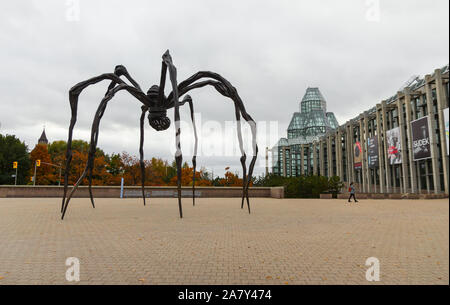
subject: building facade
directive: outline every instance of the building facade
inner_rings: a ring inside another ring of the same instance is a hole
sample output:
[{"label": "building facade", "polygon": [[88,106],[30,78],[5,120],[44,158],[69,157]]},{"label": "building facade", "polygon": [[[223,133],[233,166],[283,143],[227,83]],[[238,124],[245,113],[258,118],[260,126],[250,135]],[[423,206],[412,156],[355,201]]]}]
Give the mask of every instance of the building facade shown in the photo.
[{"label": "building facade", "polygon": [[[300,145],[300,174],[313,174],[328,176],[339,176],[343,182],[355,182],[363,193],[408,193],[417,194],[422,193],[449,194],[449,65],[421,78],[418,78],[393,96],[380,102],[370,109],[335,129],[327,132],[313,143]],[[288,161],[285,154],[280,157],[283,163]]]},{"label": "building facade", "polygon": [[318,88],[307,88],[306,92],[300,103],[300,112],[295,112],[292,118],[287,131],[287,138],[281,138],[278,142],[272,149],[272,159],[273,165],[272,169],[273,173],[284,176],[298,176],[306,174],[304,169],[309,165],[305,163],[302,168],[301,163],[306,162],[306,158],[301,158],[304,154],[301,147],[310,144],[319,140],[322,136],[338,127],[338,122],[332,112],[327,112],[327,106],[326,101]]}]

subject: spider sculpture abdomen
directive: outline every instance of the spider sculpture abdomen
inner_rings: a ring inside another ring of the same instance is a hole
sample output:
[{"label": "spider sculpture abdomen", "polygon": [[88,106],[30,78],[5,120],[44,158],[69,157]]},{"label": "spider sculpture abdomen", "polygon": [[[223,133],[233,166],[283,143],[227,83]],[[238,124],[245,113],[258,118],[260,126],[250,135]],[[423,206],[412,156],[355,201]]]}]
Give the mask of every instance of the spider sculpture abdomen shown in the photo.
[{"label": "spider sculpture abdomen", "polygon": [[[70,89],[69,98],[71,109],[71,118],[67,143],[66,160],[64,179],[64,190],[61,207],[61,216],[63,220],[70,200],[78,187],[87,176],[88,186],[92,206],[95,208],[92,190],[92,175],[99,132],[99,124],[108,103],[118,91],[126,90],[141,103],[140,130],[140,160],[143,203],[146,205],[145,190],[144,184],[145,180],[145,171],[143,147],[144,141],[144,126],[145,116],[147,112],[150,126],[157,131],[164,131],[170,127],[171,122],[167,115],[167,110],[174,108],[175,136],[176,153],[175,157],[177,168],[177,187],[180,218],[183,217],[181,201],[181,170],[182,158],[180,138],[181,133],[179,107],[187,103],[189,104],[194,133],[195,142],[192,162],[194,168],[192,189],[193,205],[195,205],[195,188],[196,160],[198,141],[195,122],[193,102],[191,97],[186,94],[191,90],[207,86],[213,86],[220,94],[231,99],[234,104],[238,138],[241,155],[240,161],[243,169],[243,182],[241,208],[243,208],[245,199],[250,214],[250,207],[248,191],[258,152],[256,141],[256,123],[246,111],[244,105],[235,88],[224,78],[217,73],[206,71],[198,72],[183,82],[177,84],[177,71],[168,50],[163,55],[160,84],[151,86],[147,93],[143,92],[138,84],[129,74],[126,68],[121,65],[116,66],[114,73],[105,73],[79,83]],[[85,88],[104,80],[111,81],[106,93],[99,105],[92,124],[90,146],[86,166],[81,176],[68,195],[68,178],[72,156],[72,136],[77,117],[78,97]],[[250,126],[252,134],[252,144],[253,154],[247,173],[246,156],[243,146],[241,127],[241,115]],[[169,71],[169,76],[173,91],[166,97],[164,92],[167,70]],[[122,78],[123,75],[131,84],[126,83]]]}]

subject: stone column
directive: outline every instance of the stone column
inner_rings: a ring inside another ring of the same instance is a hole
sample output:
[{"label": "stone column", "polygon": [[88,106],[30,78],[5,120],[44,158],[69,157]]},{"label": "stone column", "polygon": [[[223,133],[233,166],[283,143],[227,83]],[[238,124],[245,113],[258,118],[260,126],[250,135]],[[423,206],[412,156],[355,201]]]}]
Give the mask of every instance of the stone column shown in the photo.
[{"label": "stone column", "polygon": [[359,121],[359,139],[361,147],[362,161],[361,167],[362,185],[362,189],[364,193],[368,193],[367,186],[366,164],[366,160],[365,153],[366,155],[365,140],[365,128],[364,117],[365,116],[361,115]]},{"label": "stone column", "polygon": [[382,130],[384,139],[383,143],[384,145],[384,149],[383,153],[384,157],[384,161],[386,177],[386,192],[389,193],[391,192],[391,177],[390,162],[387,156],[388,156],[388,145],[386,133],[387,129],[387,120],[386,105],[386,101],[382,101],[381,105],[382,117],[382,124],[383,126]]},{"label": "stone column", "polygon": [[304,149],[305,151],[304,146],[304,144],[301,144],[301,149],[300,164],[301,162],[300,166],[300,170],[302,177],[304,174]]},{"label": "stone column", "polygon": [[349,183],[353,181],[354,183],[353,169],[354,165],[353,164],[353,155],[352,150],[353,138],[352,133],[351,122],[349,122],[346,126],[346,144],[347,164],[347,173],[348,181]]},{"label": "stone column", "polygon": [[353,122],[351,122],[349,129],[350,141],[349,145],[350,163],[350,169],[351,173],[352,181],[356,183],[356,178],[354,164],[354,156],[353,152],[354,138],[354,131]]},{"label": "stone column", "polygon": [[382,109],[381,104],[377,104],[376,119],[377,125],[377,129],[376,134],[377,132],[378,147],[379,167],[380,189],[380,193],[385,193],[386,191],[385,185],[385,181],[384,158],[385,160],[384,153],[384,143],[382,135],[383,135],[383,129],[382,127],[380,111],[382,111]]},{"label": "stone column", "polygon": [[[403,108],[403,102],[401,96],[404,95],[400,92],[398,92],[397,106],[399,121],[400,133],[402,149],[402,163],[401,167],[403,176],[403,192],[406,193],[409,188],[410,188],[408,184],[408,170],[407,147],[407,135],[405,132],[405,126]],[[413,138],[409,138],[410,141]],[[412,153],[412,150],[410,150],[410,153]]]},{"label": "stone column", "polygon": [[336,168],[336,175],[340,177],[342,182],[342,174],[341,167],[342,161],[341,156],[342,152],[341,141],[340,129],[338,128],[335,134],[335,148]]},{"label": "stone column", "polygon": [[428,121],[430,138],[431,157],[432,165],[432,173],[434,189],[434,193],[436,194],[440,192],[440,184],[438,162],[437,147],[435,122],[433,110],[433,103],[431,89],[431,85],[432,79],[430,75],[425,75],[425,90],[427,102]]},{"label": "stone column", "polygon": [[321,137],[319,144],[319,160],[320,164],[319,168],[320,172],[320,176],[324,176],[325,171],[324,168],[324,142],[322,138]]},{"label": "stone column", "polygon": [[364,154],[363,153],[365,167],[365,171],[364,172],[366,176],[367,192],[370,193],[371,191],[371,177],[369,165],[368,160],[368,145],[367,147],[369,136],[370,138],[369,131],[369,119],[367,111],[365,112],[364,113],[364,144],[363,148]]},{"label": "stone column", "polygon": [[444,185],[445,193],[449,195],[449,179],[448,175],[449,167],[447,154],[446,137],[445,132],[444,109],[448,107],[446,93],[444,89],[441,71],[440,69],[436,69],[435,72],[436,90],[438,107],[439,123],[441,149],[441,151],[444,178]]},{"label": "stone column", "polygon": [[413,153],[413,143],[412,139],[411,120],[412,122],[411,115],[411,98],[410,89],[406,88],[403,93],[404,97],[406,116],[406,131],[408,140],[405,149],[407,148],[409,152],[408,156],[409,156],[408,160],[409,165],[410,181],[410,187],[411,193],[417,193],[417,181],[416,170]]},{"label": "stone column", "polygon": [[317,151],[317,144],[318,143],[314,142],[312,147],[313,153],[313,175],[318,175],[318,168]]},{"label": "stone column", "polygon": [[327,139],[327,157],[328,163],[328,177],[332,177],[333,175],[333,164],[332,159],[333,161],[332,150],[332,138],[331,134],[328,134]]}]

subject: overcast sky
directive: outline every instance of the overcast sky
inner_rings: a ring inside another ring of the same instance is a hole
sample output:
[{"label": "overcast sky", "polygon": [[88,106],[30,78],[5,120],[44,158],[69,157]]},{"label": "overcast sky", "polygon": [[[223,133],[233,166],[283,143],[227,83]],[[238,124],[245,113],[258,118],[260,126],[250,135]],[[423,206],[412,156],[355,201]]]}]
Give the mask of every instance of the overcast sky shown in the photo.
[{"label": "overcast sky", "polygon": [[[113,72],[115,65],[123,64],[146,92],[151,85],[159,83],[162,54],[169,48],[178,71],[178,80],[182,81],[199,70],[215,71],[228,79],[237,89],[249,112],[255,120],[273,128],[269,137],[261,127],[260,152],[256,174],[264,172],[264,147],[274,145],[278,138],[286,135],[286,128],[307,87],[318,86],[328,103],[328,111],[334,112],[340,125],[395,93],[413,74],[424,75],[447,64],[449,60],[449,0],[388,0],[372,1],[359,0],[235,1],[169,1],[22,0],[2,2],[0,13],[0,58],[3,71],[0,75],[0,134],[17,134],[32,150],[45,124],[49,141],[66,140],[70,116],[68,89],[78,82],[106,72]],[[190,92],[194,100],[197,113],[201,114],[201,148],[203,152],[216,151],[215,156],[200,156],[197,163],[222,176],[226,165],[240,171],[239,156],[231,157],[222,151],[237,144],[237,137],[231,132],[221,132],[234,117],[233,104],[209,87]],[[138,155],[140,103],[125,93],[119,93],[111,103],[102,120],[98,146],[109,153],[126,151]],[[86,90],[80,97],[79,114],[74,137],[89,140],[90,128],[94,114],[108,84],[104,82]],[[173,127],[164,132],[156,132],[146,123],[145,149],[146,159],[154,156],[172,160],[175,142]],[[182,131],[182,147],[186,161],[191,159],[193,137],[188,124]],[[187,108],[182,110],[182,119],[189,120]],[[173,120],[172,110],[168,116]]]}]

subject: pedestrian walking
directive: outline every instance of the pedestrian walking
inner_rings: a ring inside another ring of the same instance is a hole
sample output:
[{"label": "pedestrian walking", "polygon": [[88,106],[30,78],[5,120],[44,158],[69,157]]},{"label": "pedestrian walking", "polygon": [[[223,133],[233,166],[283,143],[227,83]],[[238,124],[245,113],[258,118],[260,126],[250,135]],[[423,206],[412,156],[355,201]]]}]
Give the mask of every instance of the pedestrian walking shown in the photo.
[{"label": "pedestrian walking", "polygon": [[350,195],[348,201],[349,202],[351,202],[351,198],[353,198],[355,203],[357,203],[358,202],[355,196],[355,189],[354,184],[355,183],[351,182],[349,187],[349,191]]}]

